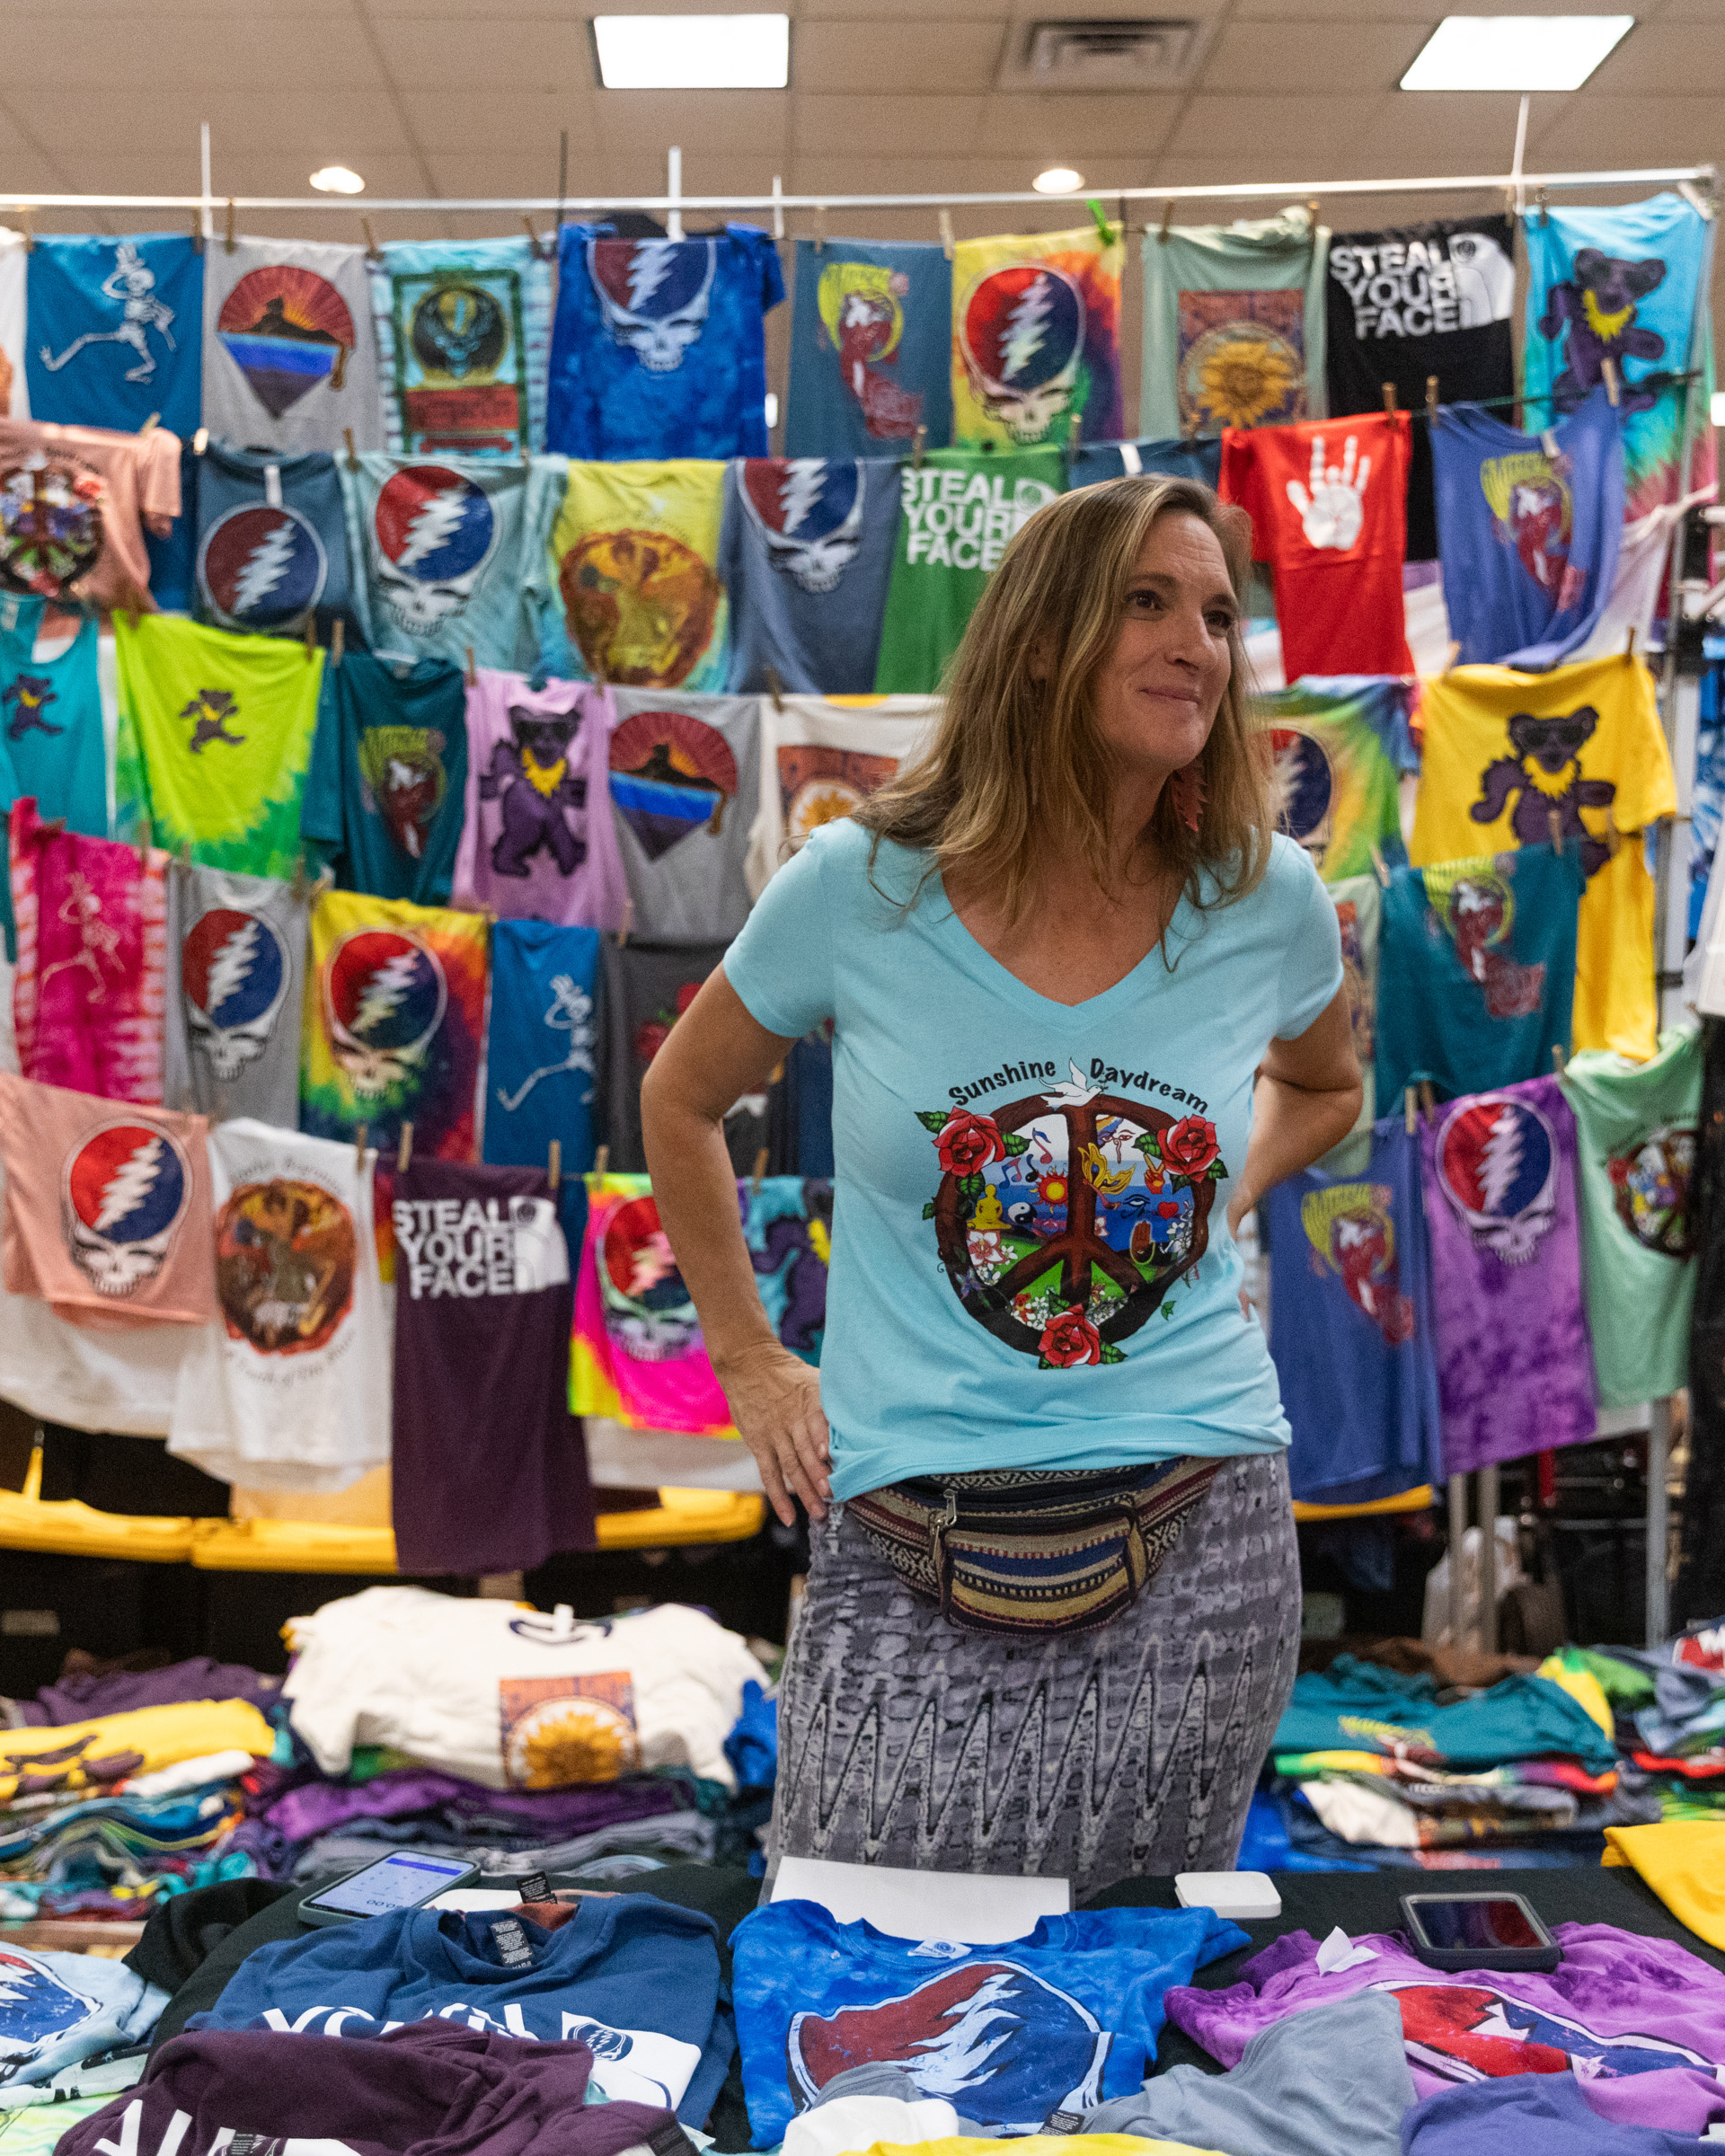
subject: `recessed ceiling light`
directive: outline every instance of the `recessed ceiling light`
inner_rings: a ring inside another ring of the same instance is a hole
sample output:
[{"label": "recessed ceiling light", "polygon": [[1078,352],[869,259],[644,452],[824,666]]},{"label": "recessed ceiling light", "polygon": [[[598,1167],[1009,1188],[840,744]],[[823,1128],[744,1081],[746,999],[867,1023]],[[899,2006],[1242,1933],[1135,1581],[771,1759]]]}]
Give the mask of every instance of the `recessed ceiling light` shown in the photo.
[{"label": "recessed ceiling light", "polygon": [[1076,191],[1084,185],[1083,175],[1075,170],[1068,167],[1051,167],[1038,174],[1031,184],[1036,191],[1047,194],[1064,194]]},{"label": "recessed ceiling light", "polygon": [[365,183],[362,178],[349,168],[335,165],[319,169],[309,176],[309,184],[316,190],[347,195],[357,194],[364,190]]},{"label": "recessed ceiling light", "polygon": [[1414,91],[1568,92],[1582,85],[1635,22],[1633,15],[1445,17],[1401,81],[1401,89]]},{"label": "recessed ceiling light", "polygon": [[608,89],[783,89],[788,84],[789,18],[785,13],[680,15],[598,15],[592,19],[601,84]]}]

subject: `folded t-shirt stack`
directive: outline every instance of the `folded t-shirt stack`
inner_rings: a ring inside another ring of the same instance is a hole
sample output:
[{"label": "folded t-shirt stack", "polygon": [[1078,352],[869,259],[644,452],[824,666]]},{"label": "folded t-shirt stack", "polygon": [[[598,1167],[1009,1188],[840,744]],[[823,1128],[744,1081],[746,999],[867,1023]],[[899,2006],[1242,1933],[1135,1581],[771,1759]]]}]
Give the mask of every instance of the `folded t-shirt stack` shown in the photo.
[{"label": "folded t-shirt stack", "polygon": [[367,2037],[393,2026],[458,2015],[468,2028],[544,2043],[579,2042],[591,2051],[593,2088],[606,2099],[673,2108],[686,2124],[703,2125],[724,2080],[736,2041],[723,1997],[716,1930],[710,1917],[650,1896],[624,1895],[583,1899],[556,1930],[548,1930],[524,1912],[474,1913],[411,1910],[261,1947],[245,1959],[209,2013],[193,2018],[188,2028]]},{"label": "folded t-shirt stack", "polygon": [[370,2043],[330,2046],[311,2035],[208,2032],[178,2036],[160,2048],[140,2084],[69,2130],[58,2144],[65,2156],[104,2156],[118,2147],[131,2156],[217,2156],[225,2149],[319,2151],[321,2156],[618,2156],[671,2125],[667,2109],[630,2101],[582,2107],[594,2058],[583,2043],[535,2042],[439,2020],[393,2029]]},{"label": "folded t-shirt stack", "polygon": [[374,1587],[293,1621],[287,1630],[296,1660],[284,1687],[295,1730],[327,1775],[345,1774],[357,1744],[379,1744],[471,1781],[498,1789],[542,1789],[613,1780],[634,1771],[679,1767],[735,1789],[723,1743],[741,1711],[744,1684],[762,1673],[742,1639],[695,1609],[676,1604],[580,1622],[565,1607],[547,1615],[524,1604],[448,1596],[413,1587]]},{"label": "folded t-shirt stack", "polygon": [[921,2097],[948,2099],[967,2119],[1009,2133],[1033,2134],[1054,2111],[1081,2115],[1138,2088],[1154,2054],[1167,1987],[1188,1983],[1197,1968],[1247,1942],[1244,1932],[1208,1910],[1110,1909],[1043,1918],[1027,1937],[996,1946],[891,1938],[862,1921],[843,1925],[813,1902],[782,1900],[752,1913],[732,1935],[734,1994],[749,2118],[756,2147],[772,2147],[835,2078],[863,2061],[900,2066]]}]

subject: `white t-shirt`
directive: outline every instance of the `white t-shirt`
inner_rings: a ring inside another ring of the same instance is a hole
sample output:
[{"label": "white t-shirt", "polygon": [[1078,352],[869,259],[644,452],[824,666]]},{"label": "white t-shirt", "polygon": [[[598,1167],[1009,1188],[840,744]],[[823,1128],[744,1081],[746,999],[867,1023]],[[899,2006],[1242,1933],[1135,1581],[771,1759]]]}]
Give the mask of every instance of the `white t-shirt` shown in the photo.
[{"label": "white t-shirt", "polygon": [[857,803],[892,777],[900,763],[922,750],[942,711],[938,696],[880,695],[840,702],[810,695],[790,695],[763,705],[759,802],[748,864],[749,885],[756,897],[777,869],[823,824],[849,815]]},{"label": "white t-shirt", "polygon": [[256,1488],[331,1492],[347,1488],[390,1456],[392,1340],[385,1321],[373,1219],[373,1153],[359,1170],[354,1147],[241,1118],[211,1127],[209,1144],[219,1321],[198,1332],[181,1366],[169,1430],[169,1450],[221,1480]]},{"label": "white t-shirt", "polygon": [[676,1765],[735,1788],[722,1745],[741,1710],[743,1684],[764,1674],[741,1639],[700,1612],[677,1604],[589,1622],[500,1601],[458,1599],[412,1587],[373,1587],[290,1622],[290,1644],[298,1657],[284,1688],[295,1729],[328,1775],[345,1773],[356,1745],[387,1745],[434,1767],[490,1787],[550,1788]]}]

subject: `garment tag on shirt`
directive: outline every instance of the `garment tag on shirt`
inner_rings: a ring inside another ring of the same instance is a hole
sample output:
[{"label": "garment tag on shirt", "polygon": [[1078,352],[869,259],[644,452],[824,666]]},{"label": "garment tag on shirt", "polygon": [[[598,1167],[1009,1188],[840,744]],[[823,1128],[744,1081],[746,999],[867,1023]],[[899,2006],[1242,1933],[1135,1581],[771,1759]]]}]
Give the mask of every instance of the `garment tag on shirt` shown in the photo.
[{"label": "garment tag on shirt", "polygon": [[284,2145],[281,2138],[253,2132],[234,2133],[226,2144],[226,2156],[269,2156],[269,2152],[281,2150]]},{"label": "garment tag on shirt", "polygon": [[1084,2114],[1064,2109],[1057,2109],[1049,2114],[1044,2122],[1041,2130],[1045,2134],[1057,2135],[1069,2135],[1082,2133],[1084,2128]]},{"label": "garment tag on shirt", "polygon": [[674,2117],[646,2139],[645,2144],[654,2156],[696,2156],[695,2146]]},{"label": "garment tag on shirt", "polygon": [[279,465],[273,462],[268,462],[263,468],[264,491],[266,505],[272,508],[283,507]]},{"label": "garment tag on shirt", "polygon": [[522,1903],[536,1903],[550,1899],[551,1889],[548,1876],[542,1870],[536,1870],[524,1877],[518,1883],[518,1890]]},{"label": "garment tag on shirt", "polygon": [[533,1949],[519,1922],[512,1916],[503,1916],[493,1921],[490,1926],[492,1940],[504,1965],[515,1966],[532,1963]]},{"label": "garment tag on shirt", "polygon": [[1142,460],[1136,443],[1126,441],[1119,445],[1124,473],[1132,475],[1142,475]]}]

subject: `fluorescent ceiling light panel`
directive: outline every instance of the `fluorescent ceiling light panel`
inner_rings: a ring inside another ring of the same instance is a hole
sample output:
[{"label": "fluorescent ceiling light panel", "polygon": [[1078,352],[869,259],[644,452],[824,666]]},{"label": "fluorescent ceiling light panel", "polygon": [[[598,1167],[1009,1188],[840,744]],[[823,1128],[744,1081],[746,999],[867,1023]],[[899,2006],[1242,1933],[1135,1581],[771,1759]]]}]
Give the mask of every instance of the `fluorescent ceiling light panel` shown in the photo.
[{"label": "fluorescent ceiling light panel", "polygon": [[1633,15],[1482,17],[1453,14],[1443,19],[1401,82],[1400,88],[1411,91],[1569,92],[1582,85],[1635,22]]},{"label": "fluorescent ceiling light panel", "polygon": [[592,19],[602,86],[611,89],[783,89],[788,85],[789,17],[785,14],[710,14],[703,15],[602,15]]}]

